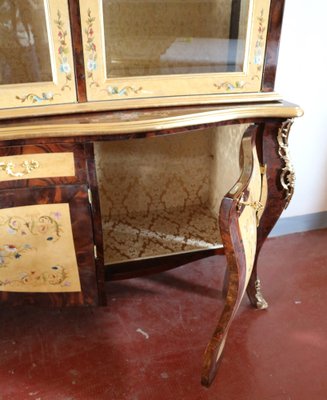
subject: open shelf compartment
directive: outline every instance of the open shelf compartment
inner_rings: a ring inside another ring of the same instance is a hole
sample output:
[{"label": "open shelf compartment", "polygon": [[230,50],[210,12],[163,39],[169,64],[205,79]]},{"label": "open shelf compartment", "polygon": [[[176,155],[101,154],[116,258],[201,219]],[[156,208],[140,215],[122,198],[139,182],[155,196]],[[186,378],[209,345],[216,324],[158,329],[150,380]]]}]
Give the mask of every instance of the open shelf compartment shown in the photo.
[{"label": "open shelf compartment", "polygon": [[241,139],[248,125],[213,128],[180,134],[141,139],[96,143],[95,152],[102,220],[105,265],[110,265],[130,261],[222,247],[218,223],[219,207],[223,197],[237,180],[240,174],[239,161],[239,152]]}]

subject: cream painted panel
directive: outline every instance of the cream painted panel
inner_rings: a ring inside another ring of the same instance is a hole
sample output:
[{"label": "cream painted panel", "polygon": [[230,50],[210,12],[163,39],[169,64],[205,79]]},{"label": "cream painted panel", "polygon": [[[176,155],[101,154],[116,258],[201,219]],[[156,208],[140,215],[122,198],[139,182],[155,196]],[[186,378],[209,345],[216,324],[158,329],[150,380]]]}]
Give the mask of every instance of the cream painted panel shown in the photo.
[{"label": "cream painted panel", "polygon": [[[68,103],[76,102],[76,94],[74,70],[68,4],[68,0],[44,0],[45,14],[44,18],[46,19],[49,49],[51,64],[52,79],[46,81],[25,83],[9,84],[0,85],[0,108],[6,108]],[[23,0],[19,1],[23,4]]]},{"label": "cream painted panel", "polygon": [[243,135],[249,125],[247,123],[242,125],[234,125],[216,128],[216,131],[212,133],[211,140],[212,158],[211,163],[210,188],[209,199],[210,207],[214,213],[218,214],[222,199],[238,179],[241,173],[240,162],[240,148]]},{"label": "cream painted panel", "polygon": [[260,170],[260,166],[255,147],[252,152],[253,156],[253,172],[247,189],[249,192],[249,196],[246,201],[247,205],[243,209],[239,218],[239,227],[245,254],[246,268],[246,273],[244,290],[245,290],[251,275],[254,263],[257,240],[257,209],[251,205],[256,204],[260,201],[262,202],[262,206],[264,207],[267,201],[262,196],[262,179]]},{"label": "cream painted panel", "polygon": [[39,153],[35,154],[31,154],[11,156],[0,157],[0,182],[15,180],[39,178],[64,177],[68,177],[75,176],[75,172],[74,153],[50,153],[42,154]]},{"label": "cream painted panel", "polygon": [[81,13],[83,28],[83,40],[86,74],[87,97],[89,101],[98,100],[109,100],[115,104],[123,101],[124,108],[129,107],[129,102],[124,100],[130,99],[139,100],[138,104],[142,107],[142,100],[148,98],[159,98],[160,104],[169,104],[171,96],[180,96],[184,96],[179,99],[180,103],[186,104],[185,95],[191,98],[195,96],[201,96],[201,104],[212,101],[213,95],[235,92],[240,93],[260,92],[265,49],[268,20],[270,4],[270,0],[252,0],[249,15],[250,22],[246,42],[246,54],[244,68],[242,72],[222,73],[182,74],[171,75],[126,77],[107,79],[105,60],[105,46],[102,7],[101,1],[94,0],[88,2],[80,1]]},{"label": "cream painted panel", "polygon": [[10,292],[77,292],[81,290],[72,232],[69,205],[65,203],[58,204],[36,205],[10,208],[0,210],[0,290]]}]

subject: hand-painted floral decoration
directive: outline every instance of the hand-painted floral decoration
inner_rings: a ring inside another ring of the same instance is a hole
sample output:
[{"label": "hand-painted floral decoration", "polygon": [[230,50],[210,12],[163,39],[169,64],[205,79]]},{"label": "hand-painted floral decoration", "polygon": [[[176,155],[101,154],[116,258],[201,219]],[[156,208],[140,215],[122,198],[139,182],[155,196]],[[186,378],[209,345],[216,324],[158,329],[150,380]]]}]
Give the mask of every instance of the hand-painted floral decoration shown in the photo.
[{"label": "hand-painted floral decoration", "polygon": [[125,95],[125,96],[131,93],[138,94],[142,89],[142,87],[137,88],[130,86],[125,86],[121,88],[120,88],[116,86],[108,86],[106,89],[102,89],[108,93],[108,95],[116,95],[121,96]]},{"label": "hand-painted floral decoration", "polygon": [[[259,74],[261,73],[264,59],[264,52],[265,38],[266,28],[264,25],[264,9],[262,9],[259,16],[257,17],[258,23],[259,21],[256,43],[255,41],[255,46],[253,62],[257,67],[257,74],[252,75],[250,79],[252,81],[256,80],[260,80]],[[250,82],[240,81],[236,81],[234,82],[225,82],[217,84],[215,82],[214,86],[219,90],[223,89],[228,91],[232,91],[236,89],[242,89],[251,84]]]},{"label": "hand-painted floral decoration", "polygon": [[[67,287],[71,285],[66,268],[62,265],[56,264],[42,271],[38,271],[34,268],[33,264],[27,269],[24,259],[24,254],[32,252],[36,253],[38,249],[31,244],[36,237],[38,237],[45,242],[56,242],[60,240],[63,229],[61,225],[62,214],[58,211],[54,211],[47,215],[32,215],[25,218],[19,217],[4,217],[0,218],[0,226],[2,233],[2,238],[0,246],[0,269],[7,269],[17,272],[7,277],[0,278],[0,287],[6,288],[13,287],[27,286],[35,288],[48,285],[52,286]],[[24,244],[14,244],[19,242]]]},{"label": "hand-painted floral decoration", "polygon": [[[31,217],[27,219],[11,217],[7,219],[0,219],[0,226],[5,227],[8,234],[12,236],[11,242],[0,244],[0,268],[8,267],[11,261],[12,260],[21,258],[25,252],[33,250],[33,246],[28,243],[28,238],[31,236],[43,236],[45,241],[52,242],[59,241],[62,228],[59,223],[60,217],[60,213],[54,213],[51,215],[45,215],[37,218]],[[15,235],[27,237],[24,244],[19,246],[15,245]]]},{"label": "hand-painted floral decoration", "polygon": [[46,285],[68,287],[70,286],[70,282],[67,279],[68,275],[64,267],[56,265],[51,267],[49,271],[44,272],[40,273],[36,273],[36,271],[24,272],[18,275],[16,279],[8,279],[0,280],[0,286],[9,286],[14,284],[17,285],[31,286],[36,287]]},{"label": "hand-painted floral decoration", "polygon": [[257,66],[257,71],[260,72],[262,68],[263,60],[263,55],[264,57],[263,51],[265,40],[265,36],[266,28],[263,23],[264,21],[263,14],[264,16],[264,10],[262,9],[259,18],[258,16],[259,25],[258,30],[258,34],[255,46],[254,62]]},{"label": "hand-painted floral decoration", "polygon": [[61,88],[62,92],[67,88],[71,90],[69,83],[72,79],[71,71],[71,67],[68,61],[67,55],[69,54],[69,49],[67,39],[68,33],[64,25],[60,11],[58,9],[57,14],[57,19],[54,21],[58,29],[58,35],[57,33],[59,44],[58,51],[60,64],[59,69],[61,73],[65,74],[66,79],[64,84]]},{"label": "hand-painted floral decoration", "polygon": [[50,91],[51,92],[43,92],[41,95],[41,96],[34,93],[29,93],[24,96],[16,96],[16,99],[21,100],[21,102],[30,101],[32,101],[32,103],[41,103],[44,101],[52,101],[56,95],[61,95],[57,93],[56,94]]},{"label": "hand-painted floral decoration", "polygon": [[241,89],[245,87],[250,84],[248,82],[240,81],[236,81],[232,83],[227,81],[220,84],[214,84],[215,87],[219,90],[223,88],[223,89],[228,91],[236,89]]},{"label": "hand-painted floral decoration", "polygon": [[85,29],[86,39],[86,51],[88,55],[88,59],[86,64],[87,72],[87,76],[91,81],[89,85],[90,87],[94,86],[99,87],[98,83],[94,77],[94,73],[97,68],[97,51],[96,46],[94,42],[94,34],[93,25],[95,18],[91,16],[91,11],[92,10],[88,9],[88,17],[86,23],[87,24]]}]

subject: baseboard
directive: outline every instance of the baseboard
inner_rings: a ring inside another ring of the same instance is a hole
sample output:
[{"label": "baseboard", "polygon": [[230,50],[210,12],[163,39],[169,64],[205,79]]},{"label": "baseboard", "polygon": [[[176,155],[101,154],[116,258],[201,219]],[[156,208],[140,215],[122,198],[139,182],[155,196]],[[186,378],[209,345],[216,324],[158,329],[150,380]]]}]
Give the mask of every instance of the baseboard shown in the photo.
[{"label": "baseboard", "polygon": [[272,237],[285,235],[298,232],[302,232],[311,230],[327,228],[327,211],[322,212],[291,217],[286,218],[282,218],[279,220],[269,236]]}]

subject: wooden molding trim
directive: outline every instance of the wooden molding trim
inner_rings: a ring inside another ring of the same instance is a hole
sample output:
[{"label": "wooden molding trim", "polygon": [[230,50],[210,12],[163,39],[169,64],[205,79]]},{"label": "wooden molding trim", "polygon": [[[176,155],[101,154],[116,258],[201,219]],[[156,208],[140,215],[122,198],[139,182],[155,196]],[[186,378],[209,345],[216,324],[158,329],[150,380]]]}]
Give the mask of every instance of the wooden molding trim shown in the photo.
[{"label": "wooden molding trim", "polygon": [[0,136],[1,140],[33,139],[43,137],[72,137],[76,136],[119,135],[124,134],[157,131],[207,124],[217,123],[230,120],[253,118],[290,118],[299,117],[303,115],[302,109],[295,105],[287,103],[268,103],[263,104],[256,104],[218,107],[213,109],[207,108],[201,112],[192,111],[187,113],[182,109],[169,115],[169,111],[165,109],[166,116],[160,117],[160,113],[155,117],[155,113],[148,112],[142,116],[142,112],[135,112],[133,116],[129,119],[123,118],[119,115],[115,118],[109,118],[108,114],[102,115],[95,115],[93,119],[89,118],[83,119],[83,117],[77,118],[72,117],[61,120],[34,120],[27,123],[2,125],[0,129]]}]

